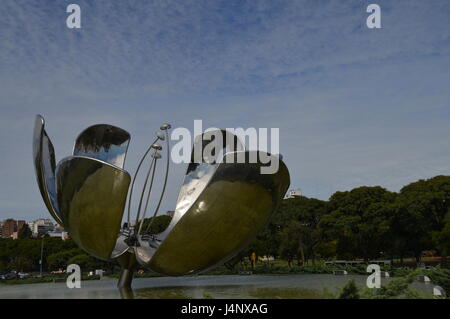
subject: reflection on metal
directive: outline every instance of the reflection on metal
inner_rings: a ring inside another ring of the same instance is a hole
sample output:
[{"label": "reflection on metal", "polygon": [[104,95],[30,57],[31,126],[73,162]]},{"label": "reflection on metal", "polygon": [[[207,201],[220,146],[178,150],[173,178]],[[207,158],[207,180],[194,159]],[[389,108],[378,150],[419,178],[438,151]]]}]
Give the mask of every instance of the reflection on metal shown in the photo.
[{"label": "reflection on metal", "polygon": [[91,158],[78,156],[65,158],[58,164],[56,173],[58,194],[58,203],[62,213],[62,218],[65,226],[69,231],[71,236],[78,245],[91,255],[104,260],[109,260],[115,246],[124,210],[129,185],[131,179],[128,173],[110,164]]},{"label": "reflection on metal", "polygon": [[121,168],[123,168],[128,147],[130,139],[129,133],[122,129],[111,125],[99,124],[90,127],[83,131],[77,138],[74,146],[73,155],[78,156],[84,156],[98,159],[109,163]]},{"label": "reflection on metal", "polygon": [[36,115],[33,140],[33,156],[37,180],[40,191],[45,204],[53,218],[61,225],[63,225],[59,212],[56,199],[55,168],[55,155],[53,145],[44,128],[45,122],[43,117],[39,115]]},{"label": "reflection on metal", "polygon": [[181,217],[176,210],[174,217],[179,219],[171,222],[171,229],[159,238],[162,242],[148,265],[153,270],[168,275],[185,275],[200,272],[224,262],[240,250],[255,236],[257,231],[266,224],[270,215],[286,192],[289,181],[288,170],[284,164],[280,165],[278,173],[271,175],[260,175],[260,164],[221,163],[216,170],[200,194]]},{"label": "reflection on metal", "polygon": [[[169,170],[169,124],[163,124],[140,161],[132,182],[130,176],[123,168],[130,137],[124,130],[108,125],[93,125],[77,137],[74,149],[74,155],[63,159],[56,168],[53,147],[44,129],[44,119],[38,115],[35,125],[33,151],[37,180],[45,204],[54,218],[63,225],[78,245],[91,255],[104,260],[116,260],[123,268],[118,285],[123,288],[130,287],[133,274],[137,267],[146,267],[163,274],[176,276],[198,273],[225,262],[250,242],[264,225],[288,189],[290,181],[288,169],[280,159],[278,172],[271,174],[260,174],[260,168],[267,165],[267,156],[279,159],[264,152],[246,151],[237,137],[226,130],[209,131],[195,138],[191,159],[181,187],[173,217],[166,230],[158,234],[150,233],[152,219],[143,227],[153,183],[157,160],[162,157],[162,147],[155,142],[166,140],[166,165],[162,192],[154,204],[153,218],[157,215],[163,197]],[[131,223],[131,205],[133,188],[140,169],[144,163],[149,166],[139,201],[135,222]],[[121,225],[127,198],[129,212],[125,224]],[[213,150],[208,157],[203,155],[206,149]],[[143,199],[147,193],[145,206],[141,217]],[[202,154],[196,159],[195,154]],[[147,157],[151,149],[151,156]]]}]

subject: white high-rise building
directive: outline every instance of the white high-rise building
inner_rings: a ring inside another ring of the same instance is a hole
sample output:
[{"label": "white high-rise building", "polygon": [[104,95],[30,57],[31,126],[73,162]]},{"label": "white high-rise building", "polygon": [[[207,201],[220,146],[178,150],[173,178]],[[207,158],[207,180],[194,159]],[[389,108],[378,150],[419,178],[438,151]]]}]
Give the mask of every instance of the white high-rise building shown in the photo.
[{"label": "white high-rise building", "polygon": [[33,235],[44,234],[45,234],[54,230],[55,226],[52,221],[53,220],[47,219],[39,219],[32,222],[32,229],[30,224],[30,227],[33,233]]}]

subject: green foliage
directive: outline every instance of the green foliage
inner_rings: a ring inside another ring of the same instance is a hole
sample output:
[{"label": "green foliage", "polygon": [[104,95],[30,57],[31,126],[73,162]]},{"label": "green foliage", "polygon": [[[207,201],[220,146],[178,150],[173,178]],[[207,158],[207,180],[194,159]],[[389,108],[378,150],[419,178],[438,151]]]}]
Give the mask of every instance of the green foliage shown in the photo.
[{"label": "green foliage", "polygon": [[367,289],[363,290],[362,294],[364,298],[375,299],[381,299],[404,298],[419,298],[420,294],[414,291],[410,288],[410,284],[414,281],[419,272],[417,271],[413,271],[408,274],[402,277],[394,278],[386,285],[380,287],[382,288]]},{"label": "green foliage", "polygon": [[155,234],[160,233],[165,230],[168,226],[172,218],[170,216],[166,215],[159,215],[161,216],[156,216],[152,222],[153,217],[149,218],[145,218],[143,222],[143,226],[142,228],[143,232],[147,229],[151,222],[151,225],[149,231],[150,234]]},{"label": "green foliage", "polygon": [[282,258],[287,260],[290,266],[293,259],[297,256],[301,258],[303,248],[302,237],[302,227],[300,223],[296,220],[291,220],[286,226],[280,233],[280,241],[279,254]]},{"label": "green foliage", "polygon": [[316,258],[339,259],[362,259],[367,260],[400,258],[402,264],[404,258],[415,257],[418,263],[424,250],[434,250],[444,257],[450,253],[450,176],[437,176],[428,180],[421,180],[403,187],[400,193],[393,193],[381,187],[359,187],[352,190],[333,194],[328,202],[306,197],[299,197],[283,200],[272,216],[270,222],[257,236],[250,246],[228,264],[230,269],[246,256],[250,255],[253,250],[259,256],[271,256],[284,258],[292,266],[306,264],[311,260],[315,262]]},{"label": "green foliage", "polygon": [[371,258],[378,258],[381,251],[384,251],[388,243],[389,224],[393,214],[392,205],[396,197],[395,194],[377,186],[378,187],[360,187],[347,192],[337,192],[331,196],[328,207],[329,213],[324,216],[320,221],[320,225],[325,231],[329,238],[333,239],[337,239],[337,254],[345,257],[358,256],[367,260]]},{"label": "green foliage", "polygon": [[329,241],[325,241],[319,242],[316,248],[316,253],[317,251],[318,255],[325,259],[332,258],[336,256],[337,248],[337,240],[333,240]]},{"label": "green foliage", "polygon": [[67,264],[75,264],[79,265],[82,271],[85,272],[92,271],[98,269],[112,268],[111,267],[111,263],[101,261],[95,258],[84,253],[81,253],[70,258],[67,262]]},{"label": "green foliage", "polygon": [[446,217],[450,210],[450,176],[437,176],[427,180],[420,180],[410,184],[402,188],[395,204],[395,216],[392,222],[392,231],[395,235],[395,246],[401,256],[410,252],[419,260],[421,252],[428,249],[442,249],[445,251],[448,247],[448,238],[445,231],[441,234],[446,223]]},{"label": "green foliage", "polygon": [[431,232],[432,240],[435,245],[437,248],[442,254],[442,255],[446,256],[450,255],[450,212],[448,212],[444,220],[444,225],[441,230]]},{"label": "green foliage", "polygon": [[28,239],[32,237],[32,233],[31,229],[30,229],[28,224],[24,224],[20,229],[18,233],[18,238],[21,239]]},{"label": "green foliage", "polygon": [[358,289],[354,281],[355,280],[349,280],[347,284],[343,287],[341,292],[338,298],[341,299],[358,299],[360,298],[359,294]]},{"label": "green foliage", "polygon": [[273,214],[269,223],[258,235],[256,239],[243,254],[248,256],[253,250],[259,256],[277,256],[281,255],[285,258],[290,261],[297,259],[297,263],[301,264],[306,262],[310,259],[315,260],[318,256],[316,251],[323,238],[323,230],[318,227],[321,216],[326,213],[326,202],[312,198],[302,197],[283,200],[278,208]]},{"label": "green foliage", "polygon": [[37,271],[40,267],[39,263],[41,252],[42,241],[44,241],[43,258],[43,267],[44,271],[48,270],[47,258],[51,255],[60,252],[72,249],[77,248],[76,244],[71,240],[63,241],[59,238],[46,238],[44,239],[19,239],[15,240],[11,239],[0,239],[0,267],[1,271],[9,271],[13,270],[20,271]]},{"label": "green foliage", "polygon": [[78,248],[74,248],[66,251],[62,251],[49,255],[47,259],[47,262],[49,270],[60,270],[64,269],[70,264],[69,261],[72,258],[78,255],[83,254],[82,250]]},{"label": "green foliage", "polygon": [[[320,259],[378,259],[415,257],[419,260],[423,250],[436,250],[444,259],[450,252],[450,176],[437,176],[431,179],[417,181],[402,188],[399,193],[394,193],[380,187],[359,187],[352,190],[333,194],[328,201],[304,197],[299,197],[283,200],[273,214],[267,226],[259,232],[255,240],[246,248],[222,267],[207,273],[232,274],[249,269],[248,257],[254,251],[258,257],[267,256],[280,257],[288,261],[289,265],[272,262],[256,262],[254,273],[259,274],[322,273],[331,273],[333,269],[342,269],[353,274],[366,274],[365,265],[349,266],[325,266],[315,262]],[[97,260],[80,250],[72,240],[63,241],[58,238],[31,239],[28,227],[22,227],[18,240],[0,239],[0,271],[38,271],[42,242],[44,243],[43,258],[43,271],[63,269],[70,263],[79,264],[84,272],[100,268],[114,270],[114,264]],[[395,281],[392,285],[378,291],[374,297],[394,297],[400,294],[413,296],[407,281]],[[433,282],[450,292],[450,270],[438,269],[426,272]],[[164,215],[155,217],[150,227],[150,233],[159,233],[165,230],[171,221],[171,217]],[[409,268],[398,268],[381,267],[393,276],[407,278],[413,271]],[[153,218],[144,219],[143,229],[146,230]]]},{"label": "green foliage", "polygon": [[426,271],[422,274],[429,276],[430,280],[431,279],[432,283],[440,286],[444,289],[449,296],[450,298],[450,270],[448,269],[435,269],[433,270]]}]

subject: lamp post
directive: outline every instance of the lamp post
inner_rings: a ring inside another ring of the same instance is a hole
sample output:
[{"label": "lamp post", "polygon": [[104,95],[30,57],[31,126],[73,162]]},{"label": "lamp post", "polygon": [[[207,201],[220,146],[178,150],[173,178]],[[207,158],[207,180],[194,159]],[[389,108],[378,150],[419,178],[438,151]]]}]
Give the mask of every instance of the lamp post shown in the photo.
[{"label": "lamp post", "polygon": [[42,273],[43,261],[43,250],[44,242],[44,238],[43,236],[41,243],[41,247],[40,262],[39,260],[40,266],[40,277],[42,277]]}]

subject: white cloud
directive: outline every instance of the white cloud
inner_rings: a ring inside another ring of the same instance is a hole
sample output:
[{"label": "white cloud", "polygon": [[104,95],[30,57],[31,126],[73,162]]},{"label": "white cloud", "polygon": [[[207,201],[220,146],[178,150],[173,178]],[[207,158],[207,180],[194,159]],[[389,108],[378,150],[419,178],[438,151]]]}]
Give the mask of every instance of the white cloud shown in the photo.
[{"label": "white cloud", "polygon": [[[132,167],[154,131],[161,122],[170,120],[174,125],[192,127],[193,119],[203,119],[208,126],[231,127],[242,126],[281,127],[281,149],[291,171],[293,186],[302,188],[307,195],[326,198],[335,191],[365,184],[379,184],[396,191],[405,183],[439,174],[448,174],[450,99],[448,87],[450,60],[450,30],[448,26],[449,1],[378,1],[382,9],[382,30],[368,30],[365,26],[367,1],[150,1],[76,1],[82,7],[82,29],[78,31],[65,28],[67,1],[45,1],[3,0],[0,15],[0,84],[1,90],[0,147],[8,152],[2,156],[0,172],[4,180],[0,197],[0,218],[16,215],[32,216],[45,214],[35,183],[31,161],[31,126],[36,112],[44,115],[59,158],[69,153],[74,138],[82,129],[96,122],[109,122],[129,130],[133,137],[127,164]],[[164,208],[172,209],[180,182],[179,174],[170,179],[168,200]]]}]

